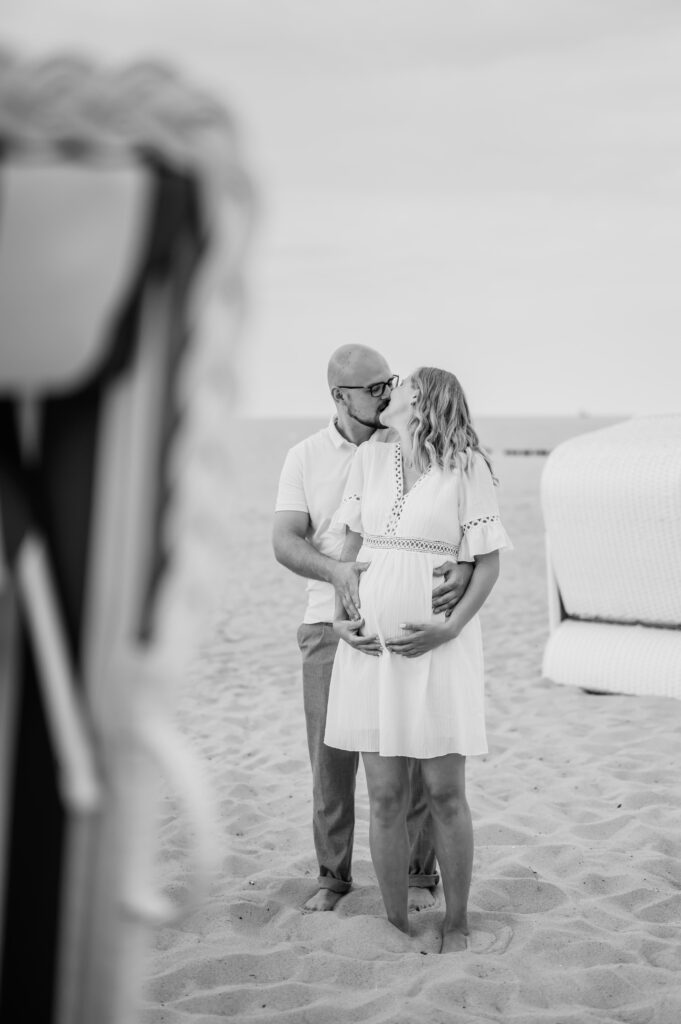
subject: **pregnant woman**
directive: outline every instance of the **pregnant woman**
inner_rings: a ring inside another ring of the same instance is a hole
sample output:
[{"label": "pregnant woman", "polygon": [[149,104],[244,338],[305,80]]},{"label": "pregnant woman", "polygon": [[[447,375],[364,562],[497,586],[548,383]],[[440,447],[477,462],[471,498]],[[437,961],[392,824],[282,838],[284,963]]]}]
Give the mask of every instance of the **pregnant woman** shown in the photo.
[{"label": "pregnant woman", "polygon": [[[360,582],[361,616],[350,621],[338,600],[334,627],[344,642],[339,644],[332,675],[325,739],[327,746],[362,751],[369,793],[371,854],[390,923],[408,934],[407,898],[408,842],[405,816],[409,797],[408,758],[419,758],[434,825],[435,850],[441,869],[446,906],[441,952],[452,952],[466,948],[468,898],[473,856],[472,824],[465,793],[465,757],[486,752],[483,654],[478,612],[497,581],[500,549],[512,546],[500,521],[491,467],[471,423],[467,402],[457,378],[443,369],[419,368],[395,390],[380,420],[399,434],[399,442],[361,446],[355,455],[336,525],[347,530],[341,559],[371,562]],[[448,619],[432,612],[432,573],[443,557],[475,563],[468,589]]]}]

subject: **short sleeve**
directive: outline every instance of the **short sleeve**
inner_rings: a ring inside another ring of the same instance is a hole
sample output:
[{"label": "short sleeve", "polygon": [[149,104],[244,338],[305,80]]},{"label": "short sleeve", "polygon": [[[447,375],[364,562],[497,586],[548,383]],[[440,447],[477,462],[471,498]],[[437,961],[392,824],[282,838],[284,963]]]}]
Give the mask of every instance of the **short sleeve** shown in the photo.
[{"label": "short sleeve", "polygon": [[364,480],[364,457],[361,445],[352,460],[341,504],[332,519],[332,526],[340,527],[344,525],[356,533],[363,533],[362,520],[362,500]]},{"label": "short sleeve", "polygon": [[287,453],[280,476],[275,508],[276,511],[296,511],[310,513],[305,492],[302,460],[299,452],[294,448]]},{"label": "short sleeve", "polygon": [[462,533],[458,556],[459,561],[473,561],[475,556],[503,549],[512,549],[512,544],[501,522],[496,491],[491,472],[484,457],[480,453],[469,449],[466,458],[462,460],[462,477],[459,501],[459,516]]}]

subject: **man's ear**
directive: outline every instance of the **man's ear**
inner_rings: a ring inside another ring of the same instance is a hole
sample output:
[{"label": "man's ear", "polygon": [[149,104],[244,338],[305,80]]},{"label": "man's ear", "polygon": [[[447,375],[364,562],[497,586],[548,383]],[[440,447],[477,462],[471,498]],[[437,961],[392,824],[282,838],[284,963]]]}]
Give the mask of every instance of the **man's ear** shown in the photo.
[{"label": "man's ear", "polygon": [[338,404],[344,403],[344,397],[342,392],[340,388],[335,386],[331,388],[331,395],[335,403]]}]

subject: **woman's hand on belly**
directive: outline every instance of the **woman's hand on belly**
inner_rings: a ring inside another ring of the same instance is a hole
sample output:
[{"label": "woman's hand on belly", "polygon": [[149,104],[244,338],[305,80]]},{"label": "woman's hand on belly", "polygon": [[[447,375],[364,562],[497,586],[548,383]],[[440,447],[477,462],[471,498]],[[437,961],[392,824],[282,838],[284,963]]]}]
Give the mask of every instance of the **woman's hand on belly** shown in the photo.
[{"label": "woman's hand on belly", "polygon": [[333,629],[338,636],[352,647],[362,653],[372,656],[380,656],[383,652],[383,648],[377,635],[363,636],[359,632],[364,624],[364,618],[351,620],[338,619],[333,622]]},{"label": "woman's hand on belly", "polygon": [[456,634],[449,623],[401,623],[400,628],[409,632],[407,636],[387,638],[385,642],[387,649],[392,653],[407,657],[418,657],[454,638]]}]

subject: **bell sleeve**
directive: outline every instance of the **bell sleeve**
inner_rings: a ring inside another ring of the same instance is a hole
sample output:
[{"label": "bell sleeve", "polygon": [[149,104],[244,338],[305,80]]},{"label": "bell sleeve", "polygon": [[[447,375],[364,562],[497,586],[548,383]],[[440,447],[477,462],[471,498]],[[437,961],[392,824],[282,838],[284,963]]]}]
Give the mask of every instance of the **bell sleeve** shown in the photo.
[{"label": "bell sleeve", "polygon": [[341,504],[335,513],[331,522],[332,527],[341,527],[346,526],[351,530],[357,533],[363,533],[362,516],[362,498],[365,474],[364,467],[364,459],[362,447],[360,447],[355,454],[351,463],[349,472]]},{"label": "bell sleeve", "polygon": [[459,561],[473,562],[476,556],[503,549],[512,550],[513,546],[501,522],[496,491],[491,472],[484,458],[480,453],[469,449],[463,462],[461,489],[459,500],[459,519],[462,533],[458,556]]}]

